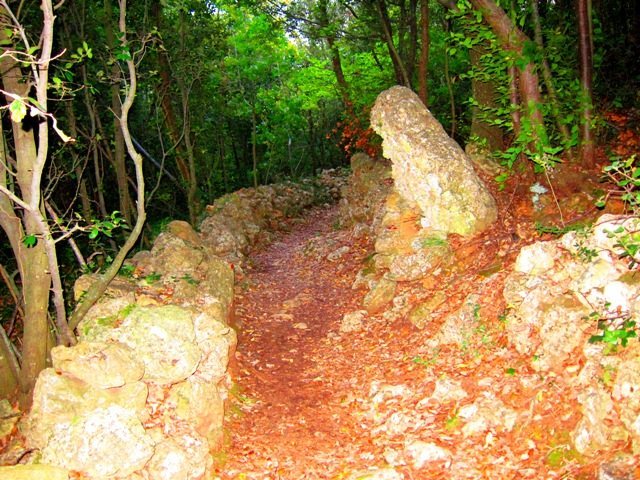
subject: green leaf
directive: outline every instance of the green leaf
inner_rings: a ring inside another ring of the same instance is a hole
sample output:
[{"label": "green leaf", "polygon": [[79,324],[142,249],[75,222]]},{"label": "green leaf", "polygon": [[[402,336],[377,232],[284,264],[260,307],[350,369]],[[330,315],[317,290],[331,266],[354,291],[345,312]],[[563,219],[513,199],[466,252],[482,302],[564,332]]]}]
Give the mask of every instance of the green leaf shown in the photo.
[{"label": "green leaf", "polygon": [[28,235],[24,237],[23,237],[22,241],[23,243],[27,248],[31,248],[35,246],[37,242],[37,240],[36,236],[32,234],[33,235]]},{"label": "green leaf", "polygon": [[18,123],[22,122],[22,121],[26,115],[27,111],[26,104],[20,99],[16,99],[11,102],[9,108],[12,122]]}]

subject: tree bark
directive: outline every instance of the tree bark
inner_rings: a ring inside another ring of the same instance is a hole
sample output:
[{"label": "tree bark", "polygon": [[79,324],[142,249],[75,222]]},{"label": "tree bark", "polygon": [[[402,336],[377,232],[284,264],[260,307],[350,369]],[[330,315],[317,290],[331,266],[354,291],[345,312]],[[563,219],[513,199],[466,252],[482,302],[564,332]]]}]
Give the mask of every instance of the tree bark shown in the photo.
[{"label": "tree bark", "polygon": [[[570,135],[567,126],[563,123],[560,115],[557,96],[553,81],[551,70],[544,51],[544,45],[540,17],[538,9],[538,0],[530,0],[532,16],[534,27],[534,38],[541,52],[543,52],[541,66],[543,77],[552,114],[556,123],[558,129],[565,145],[568,145],[570,141]],[[571,150],[568,148],[567,153],[570,158],[572,157]]]},{"label": "tree bark", "polygon": [[578,0],[577,4],[578,12],[579,46],[580,68],[581,96],[581,120],[580,124],[581,146],[581,156],[583,165],[589,168],[595,166],[595,146],[591,126],[593,118],[592,107],[592,59],[593,55],[592,46],[591,9],[591,4],[590,0]]},{"label": "tree bark", "polygon": [[[548,142],[542,111],[542,101],[539,86],[539,80],[533,63],[529,61],[522,66],[518,66],[519,74],[519,89],[524,113],[527,117],[531,126],[530,134],[531,138],[530,147],[533,152],[542,153],[545,146]],[[498,38],[504,48],[513,52],[521,59],[525,59],[524,51],[525,43],[531,40],[518,28],[514,24],[504,11],[492,0],[469,0],[475,9],[481,12],[484,18]]]},{"label": "tree bark", "polygon": [[[110,265],[104,273],[91,285],[74,311],[69,321],[70,328],[74,330],[89,310],[103,294],[120,269],[127,255],[140,237],[146,219],[145,202],[145,187],[143,171],[143,161],[141,155],[135,150],[128,127],[128,115],[136,96],[137,84],[135,61],[131,58],[126,62],[128,73],[128,87],[122,106],[120,126],[122,130],[122,135],[129,155],[133,161],[137,188],[136,207],[136,221],[130,234]],[[128,43],[126,37],[126,0],[119,0],[120,13],[118,21],[121,47],[128,50]]]},{"label": "tree bark", "polygon": [[420,5],[421,14],[420,19],[421,47],[420,54],[418,79],[419,91],[419,96],[424,105],[428,107],[428,67],[429,59],[430,39],[429,24],[430,26],[429,15],[429,0],[421,0]]},{"label": "tree bark", "polygon": [[393,39],[393,32],[385,0],[377,0],[376,5],[384,38],[393,64],[397,83],[406,87],[411,88],[411,84],[405,65],[396,48]]},{"label": "tree bark", "polygon": [[[118,62],[114,61],[111,71],[111,106],[114,117],[113,121],[115,150],[114,151],[114,165],[118,189],[119,203],[119,208],[122,215],[130,226],[132,224],[133,214],[132,200],[129,191],[129,180],[126,167],[125,146],[121,125],[122,107],[120,98],[121,76],[120,68]],[[110,51],[113,52],[115,45],[114,29],[112,19],[113,12],[111,0],[104,0],[105,21],[104,22],[107,45]]]},{"label": "tree bark", "polygon": [[[471,135],[479,138],[485,141],[487,148],[491,151],[503,150],[504,142],[503,133],[500,127],[490,122],[491,119],[486,117],[486,110],[493,111],[497,106],[497,96],[496,85],[492,80],[482,81],[474,76],[471,80],[472,86],[472,95],[478,105],[472,106],[472,112]],[[470,59],[472,67],[477,67],[480,63],[481,57],[486,54],[486,44],[480,44],[470,49]]]},{"label": "tree bark", "polygon": [[[26,131],[21,124],[11,121],[15,152],[15,176],[21,197],[16,196],[17,189],[11,178],[14,172],[8,172],[9,164],[3,162],[0,174],[0,223],[8,238],[17,262],[21,280],[24,309],[22,351],[22,362],[19,381],[21,405],[29,407],[34,384],[40,371],[45,368],[47,355],[48,315],[51,281],[50,263],[44,243],[52,240],[43,211],[41,191],[41,183],[48,152],[48,121],[38,123],[38,141],[34,131]],[[43,113],[47,111],[48,69],[52,51],[54,15],[51,0],[42,0],[43,24],[40,40],[39,58],[31,66],[32,78],[26,79],[17,63],[10,55],[0,57],[0,69],[4,91],[21,98],[27,98],[31,84],[35,85],[37,104]],[[23,242],[24,237],[32,235],[36,237],[36,244],[29,249]],[[4,45],[11,44],[6,29],[0,29],[0,39]],[[10,24],[9,12],[0,6],[0,16],[5,17]],[[14,100],[11,96],[6,96],[7,104]]]},{"label": "tree bark", "polygon": [[349,86],[347,82],[343,71],[340,53],[336,41],[336,37],[329,27],[330,26],[328,10],[327,0],[318,0],[318,21],[320,28],[323,32],[322,37],[327,44],[331,57],[332,69],[336,78],[337,84],[345,109],[350,117],[354,116],[353,108],[353,104],[350,98],[349,90]]}]

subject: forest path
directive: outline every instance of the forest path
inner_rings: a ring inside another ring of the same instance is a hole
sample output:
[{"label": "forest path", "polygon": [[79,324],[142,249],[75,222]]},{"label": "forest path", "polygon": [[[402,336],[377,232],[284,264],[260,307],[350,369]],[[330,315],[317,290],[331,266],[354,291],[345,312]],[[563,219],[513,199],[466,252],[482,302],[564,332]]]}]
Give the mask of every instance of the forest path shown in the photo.
[{"label": "forest path", "polygon": [[[240,338],[232,373],[237,384],[225,428],[228,433],[227,444],[217,459],[215,470],[219,480],[346,480],[481,479],[594,478],[595,465],[584,459],[577,463],[568,442],[569,433],[576,425],[579,409],[569,383],[561,376],[542,377],[529,369],[530,358],[508,347],[503,323],[497,320],[506,307],[502,294],[504,281],[520,245],[504,222],[465,243],[452,241],[456,260],[451,268],[397,289],[394,305],[381,314],[367,316],[360,327],[346,332],[343,315],[360,310],[366,289],[352,289],[357,272],[366,264],[373,247],[365,240],[352,238],[351,229],[335,230],[338,216],[337,207],[312,210],[302,219],[292,221],[290,230],[264,249],[253,253],[244,278],[239,278],[236,288],[236,320]],[[448,315],[467,308],[477,324],[472,337],[464,340],[461,346],[432,342]],[[406,317],[415,304],[428,298],[440,299],[436,317],[419,330]],[[498,250],[502,253],[501,262],[495,263]],[[458,414],[465,408],[465,420]]]},{"label": "forest path", "polygon": [[[330,478],[372,457],[364,435],[359,432],[358,421],[348,410],[354,370],[362,366],[351,362],[345,352],[349,342],[337,333],[343,314],[358,309],[362,294],[351,289],[351,284],[367,250],[351,242],[349,231],[335,231],[332,227],[336,220],[337,208],[312,211],[266,249],[253,255],[247,277],[239,282],[236,300],[236,322],[239,328],[239,340],[235,378],[239,387],[236,413],[228,426],[232,439],[220,471],[221,478],[299,479],[306,478]],[[346,245],[350,249],[336,261],[327,260],[327,255]]]}]

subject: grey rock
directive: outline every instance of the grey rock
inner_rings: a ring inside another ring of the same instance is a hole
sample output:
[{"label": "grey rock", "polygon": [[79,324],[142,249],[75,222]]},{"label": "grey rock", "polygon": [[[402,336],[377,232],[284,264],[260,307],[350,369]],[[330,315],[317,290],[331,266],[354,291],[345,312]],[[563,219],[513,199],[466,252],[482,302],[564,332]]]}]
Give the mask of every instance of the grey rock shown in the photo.
[{"label": "grey rock", "polygon": [[120,344],[99,342],[82,342],[72,347],[57,346],[52,349],[51,354],[53,367],[58,371],[64,372],[87,383],[95,388],[105,388],[120,387],[128,383],[136,382],[141,379],[144,373],[144,365],[135,358],[132,350]]},{"label": "grey rock", "polygon": [[410,202],[419,206],[422,213],[422,226],[441,232],[469,235],[482,231],[497,218],[495,202],[474,171],[468,158],[456,142],[449,137],[439,123],[410,89],[397,86],[380,93],[371,112],[371,124],[374,130],[383,137],[384,155],[393,161],[392,173],[397,191]]},{"label": "grey rock", "polygon": [[46,445],[42,450],[42,463],[56,465],[71,470],[81,472],[92,478],[101,479],[117,476],[126,476],[144,467],[154,453],[154,442],[146,433],[137,416],[131,411],[116,405],[101,409],[97,409],[66,422],[59,422],[55,424]]}]

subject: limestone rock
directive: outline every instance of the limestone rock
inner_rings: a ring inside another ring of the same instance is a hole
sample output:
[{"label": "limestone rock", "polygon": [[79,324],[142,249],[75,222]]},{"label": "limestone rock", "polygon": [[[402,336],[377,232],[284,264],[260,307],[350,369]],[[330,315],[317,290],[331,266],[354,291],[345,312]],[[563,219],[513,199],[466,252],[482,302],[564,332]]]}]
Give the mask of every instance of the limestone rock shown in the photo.
[{"label": "limestone rock", "polygon": [[193,245],[193,243],[171,233],[167,231],[160,234],[156,239],[152,248],[149,261],[145,263],[139,261],[138,266],[147,274],[161,274],[164,276],[171,276],[180,277],[186,274],[193,274],[204,260],[205,255],[203,250]]},{"label": "limestone rock", "polygon": [[149,478],[156,480],[198,480],[204,478],[208,467],[211,462],[208,453],[208,445],[200,439],[192,436],[183,435],[176,440],[168,438],[156,445],[154,453],[145,470],[149,473]]},{"label": "limestone rock", "polygon": [[40,464],[34,464],[32,465],[26,465],[6,466],[0,467],[0,477],[4,480],[69,480],[69,473],[66,469],[56,466]]},{"label": "limestone rock", "polygon": [[477,294],[469,294],[459,309],[446,317],[445,321],[436,335],[428,341],[429,345],[435,346],[447,344],[455,344],[459,346],[463,345],[471,340],[478,326],[480,300]]},{"label": "limestone rock", "polygon": [[143,421],[147,415],[145,407],[148,391],[146,385],[141,382],[130,383],[118,388],[98,389],[80,380],[56,373],[53,368],[43,370],[39,376],[34,390],[32,407],[26,423],[28,442],[31,447],[40,448],[46,445],[52,432],[59,423],[72,423],[74,419],[84,416],[98,409],[107,409],[114,405],[126,409]]},{"label": "limestone rock", "polygon": [[171,384],[185,379],[195,371],[201,358],[201,350],[194,344],[195,336],[192,315],[184,309],[174,306],[169,305],[157,307],[139,307],[133,310],[125,319],[119,327],[113,330],[114,339],[126,345],[136,353],[145,366],[144,380],[150,381],[161,384]]},{"label": "limestone rock", "polygon": [[57,346],[51,350],[52,364],[55,370],[66,373],[85,382],[90,385],[97,388],[105,388],[120,387],[127,383],[135,382],[141,379],[144,373],[144,365],[135,358],[131,350],[119,344],[109,344],[101,342],[82,342],[72,347]]},{"label": "limestone rock", "polygon": [[125,476],[144,467],[154,453],[154,443],[146,433],[137,416],[129,410],[116,405],[101,408],[64,422],[59,422],[54,425],[50,437],[42,451],[42,462],[55,465],[83,473],[88,476],[96,478],[105,478],[118,475]]},{"label": "limestone rock", "polygon": [[460,382],[446,378],[441,378],[436,381],[435,390],[429,398],[440,403],[452,402],[462,400],[468,396],[467,392],[462,387]]},{"label": "limestone rock", "polygon": [[461,407],[458,412],[458,416],[466,423],[461,429],[465,437],[481,434],[487,431],[496,429],[506,431],[511,431],[515,425],[517,418],[517,412],[505,406],[501,400],[492,396],[480,396],[474,403]]},{"label": "limestone rock", "polygon": [[431,317],[434,311],[446,301],[446,295],[441,291],[436,291],[433,296],[424,302],[417,305],[409,314],[408,319],[416,328],[423,329],[431,321]]},{"label": "limestone rock", "polygon": [[355,332],[362,330],[363,326],[363,321],[367,315],[367,310],[358,310],[358,311],[346,313],[343,318],[340,324],[340,332],[344,333]]},{"label": "limestone rock", "polygon": [[359,471],[351,473],[345,480],[402,480],[406,477],[399,472],[392,468],[375,468],[369,470],[363,471]]},{"label": "limestone rock", "polygon": [[201,240],[199,236],[188,222],[180,220],[174,220],[167,224],[166,230],[175,236],[194,246],[201,246]]},{"label": "limestone rock", "polygon": [[412,467],[416,469],[420,469],[430,464],[443,462],[447,464],[451,462],[452,455],[450,451],[433,443],[421,441],[412,441],[407,444],[404,449],[405,455],[408,459]]},{"label": "limestone rock", "polygon": [[612,392],[612,397],[615,401],[618,414],[622,422],[632,437],[634,453],[640,455],[640,356],[624,361],[619,365]]},{"label": "limestone rock", "polygon": [[[218,448],[222,446],[223,434],[222,423],[224,415],[224,400],[216,387],[192,377],[185,381],[172,386],[166,403],[174,409],[167,412],[167,414],[194,426],[196,432],[207,440],[210,448]],[[171,423],[171,419],[166,419],[167,423]]]},{"label": "limestone rock", "polygon": [[383,277],[377,283],[374,287],[365,297],[363,301],[364,306],[368,313],[373,314],[381,312],[390,303],[394,296],[396,288],[396,282]]},{"label": "limestone rock", "polygon": [[383,139],[383,148],[385,156],[393,161],[392,173],[397,191],[408,201],[419,206],[422,214],[422,226],[441,232],[469,235],[482,231],[497,218],[495,201],[475,173],[468,158],[456,142],[449,137],[442,127],[410,89],[396,86],[380,94],[371,112],[371,126]]},{"label": "limestone rock", "polygon": [[376,211],[383,202],[390,190],[392,181],[390,164],[386,161],[374,160],[364,153],[357,153],[351,159],[351,173],[348,186],[343,189],[343,197],[340,203],[340,215],[341,223],[345,225],[371,224]]},{"label": "limestone rock", "polygon": [[202,355],[195,374],[200,379],[208,382],[215,383],[224,378],[229,364],[229,359],[234,353],[237,342],[237,337],[234,330],[220,321],[205,313],[196,314],[194,321],[194,331],[196,343],[201,351]]},{"label": "limestone rock", "polygon": [[617,435],[614,429],[609,426],[606,421],[614,409],[614,405],[609,394],[603,388],[596,386],[589,386],[578,395],[578,401],[581,405],[580,409],[583,416],[574,430],[571,435],[574,446],[579,453],[586,454],[592,454],[612,446],[618,441],[624,439],[619,436],[625,432],[618,430]]}]

